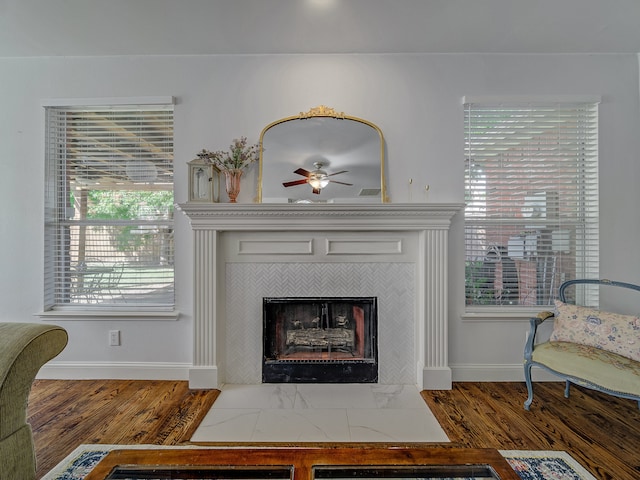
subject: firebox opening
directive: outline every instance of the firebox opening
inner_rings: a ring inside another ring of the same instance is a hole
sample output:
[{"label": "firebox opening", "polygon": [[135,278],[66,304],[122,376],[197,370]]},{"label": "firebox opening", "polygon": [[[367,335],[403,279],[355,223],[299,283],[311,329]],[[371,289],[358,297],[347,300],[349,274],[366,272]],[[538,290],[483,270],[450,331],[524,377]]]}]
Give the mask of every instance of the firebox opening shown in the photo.
[{"label": "firebox opening", "polygon": [[377,299],[373,297],[288,297],[284,298],[263,298],[263,362],[262,383],[376,383],[378,379],[377,324]]}]

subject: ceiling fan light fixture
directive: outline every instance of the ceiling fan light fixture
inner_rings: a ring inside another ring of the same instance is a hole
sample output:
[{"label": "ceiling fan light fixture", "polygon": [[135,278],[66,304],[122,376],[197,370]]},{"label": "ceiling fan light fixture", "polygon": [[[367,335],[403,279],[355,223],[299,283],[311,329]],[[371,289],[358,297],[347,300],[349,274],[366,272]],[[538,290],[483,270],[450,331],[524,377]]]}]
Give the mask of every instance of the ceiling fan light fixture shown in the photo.
[{"label": "ceiling fan light fixture", "polygon": [[312,172],[312,174],[310,175],[308,183],[315,189],[321,189],[325,187],[329,184],[330,180],[325,172]]},{"label": "ceiling fan light fixture", "polygon": [[330,180],[326,171],[322,170],[323,164],[322,162],[315,162],[313,166],[317,169],[309,173],[308,181],[309,185],[315,190],[319,190],[325,187],[329,184]]}]

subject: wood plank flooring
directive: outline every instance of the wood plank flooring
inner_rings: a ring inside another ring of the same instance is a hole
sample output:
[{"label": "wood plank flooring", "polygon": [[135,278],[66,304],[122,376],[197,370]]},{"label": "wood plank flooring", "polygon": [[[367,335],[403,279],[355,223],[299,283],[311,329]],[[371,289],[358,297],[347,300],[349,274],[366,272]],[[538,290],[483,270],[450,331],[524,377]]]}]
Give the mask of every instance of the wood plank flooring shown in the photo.
[{"label": "wood plank flooring", "polygon": [[[599,479],[640,480],[640,412],[637,403],[574,387],[569,400],[563,397],[564,383],[536,383],[534,402],[530,411],[526,412],[522,406],[526,396],[525,383],[455,383],[451,391],[423,391],[422,395],[451,440],[451,446],[524,450],[563,450],[568,452]],[[39,479],[77,446],[84,443],[176,445],[186,443],[219,394],[216,390],[189,390],[186,381],[150,381],[94,380],[77,381],[37,380],[33,386],[29,401],[28,419],[34,432]]]},{"label": "wood plank flooring", "polygon": [[424,391],[422,395],[452,442],[459,446],[522,450],[563,450],[568,452],[598,479],[640,480],[640,411],[636,402],[630,400],[618,399],[596,392],[572,386],[570,398],[564,399],[564,383],[556,382],[534,384],[534,401],[529,412],[524,410],[523,403],[527,395],[524,383],[455,383],[452,391]]},{"label": "wood plank flooring", "polygon": [[29,399],[28,420],[32,427],[36,449],[38,479],[50,470],[79,445],[85,443],[177,445],[188,440],[219,394],[218,390],[189,390],[187,382],[173,381],[149,381],[99,380],[77,381],[35,380]]}]

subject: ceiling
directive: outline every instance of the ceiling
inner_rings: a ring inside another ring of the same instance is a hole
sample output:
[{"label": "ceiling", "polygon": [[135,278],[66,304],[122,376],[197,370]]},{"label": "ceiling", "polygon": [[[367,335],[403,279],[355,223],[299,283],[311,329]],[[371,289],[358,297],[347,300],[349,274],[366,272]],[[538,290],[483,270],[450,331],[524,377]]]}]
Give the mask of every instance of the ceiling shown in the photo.
[{"label": "ceiling", "polygon": [[640,0],[107,0],[0,0],[0,57],[139,55],[277,54],[306,53],[640,53]]}]

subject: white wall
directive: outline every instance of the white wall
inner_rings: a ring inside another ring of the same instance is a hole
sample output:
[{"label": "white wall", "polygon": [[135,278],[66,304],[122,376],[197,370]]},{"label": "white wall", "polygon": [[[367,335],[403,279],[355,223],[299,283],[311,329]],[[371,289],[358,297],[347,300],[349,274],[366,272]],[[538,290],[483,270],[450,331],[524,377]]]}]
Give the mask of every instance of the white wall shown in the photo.
[{"label": "white wall", "polygon": [[[3,201],[0,256],[3,269],[0,292],[5,319],[16,321],[41,321],[33,314],[42,310],[43,192],[43,99],[55,98],[169,95],[176,97],[175,126],[176,202],[187,201],[186,163],[201,149],[226,149],[232,139],[244,134],[256,142],[263,127],[272,121],[323,104],[376,123],[382,129],[387,143],[388,189],[392,202],[463,202],[463,116],[461,100],[464,95],[601,95],[600,149],[601,177],[602,276],[640,283],[639,220],[640,188],[640,112],[638,55],[415,55],[309,55],[28,58],[0,59],[0,159],[4,171],[0,177],[0,195]],[[70,333],[70,344],[55,363],[66,368],[44,370],[52,376],[162,378],[185,378],[192,354],[192,250],[191,231],[184,214],[176,213],[176,275],[177,308],[183,313],[178,321],[131,320],[111,321],[59,321]],[[474,379],[497,380],[519,376],[526,323],[521,319],[494,322],[463,321],[463,218],[456,216],[450,235],[450,362],[454,370],[454,380]],[[245,178],[239,201],[250,202],[254,196],[255,169]],[[113,329],[122,330],[122,347],[107,347],[107,331]],[[408,178],[413,178],[413,192],[408,191]],[[428,195],[422,192],[425,184],[431,185]]]}]

